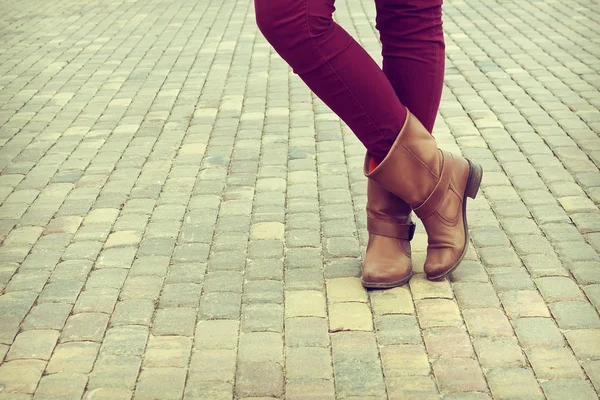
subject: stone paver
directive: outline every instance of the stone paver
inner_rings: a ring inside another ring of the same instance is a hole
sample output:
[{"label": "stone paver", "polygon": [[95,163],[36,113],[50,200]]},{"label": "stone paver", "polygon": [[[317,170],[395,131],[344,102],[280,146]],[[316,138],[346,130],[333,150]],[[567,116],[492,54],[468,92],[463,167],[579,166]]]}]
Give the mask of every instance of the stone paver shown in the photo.
[{"label": "stone paver", "polygon": [[[0,399],[288,399],[594,399],[600,392],[600,113],[597,9],[591,1],[444,1],[446,52],[444,95],[433,134],[441,147],[480,162],[486,173],[477,199],[468,203],[471,244],[461,265],[448,279],[431,283],[422,275],[427,238],[420,220],[412,244],[415,275],[403,288],[366,291],[360,284],[360,265],[368,239],[365,214],[366,182],[362,172],[364,147],[272,50],[256,27],[252,0],[115,0],[111,2],[50,1],[14,2],[0,0],[0,353]],[[381,55],[374,0],[339,0],[335,18],[380,63]]]}]

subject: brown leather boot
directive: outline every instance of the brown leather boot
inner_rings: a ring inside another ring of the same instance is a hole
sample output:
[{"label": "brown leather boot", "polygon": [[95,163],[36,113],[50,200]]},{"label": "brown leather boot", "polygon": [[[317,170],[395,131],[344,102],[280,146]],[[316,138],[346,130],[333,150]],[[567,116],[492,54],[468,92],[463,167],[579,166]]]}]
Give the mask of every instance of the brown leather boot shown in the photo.
[{"label": "brown leather boot", "polygon": [[427,256],[425,261],[424,270],[428,278],[432,280],[443,278],[457,267],[466,253],[468,241],[468,231],[466,213],[466,197],[475,198],[481,182],[483,172],[480,166],[460,156],[438,149],[435,139],[409,111],[402,129],[385,159],[372,171],[365,170],[365,175],[408,203],[423,223],[428,236]]},{"label": "brown leather boot", "polygon": [[[385,289],[399,286],[407,282],[412,276],[412,266],[410,241],[414,234],[415,224],[411,222],[410,214],[412,210],[408,204],[370,179],[368,183],[367,194],[367,229],[369,233],[369,239],[362,269],[362,283],[365,288]],[[369,161],[367,156],[365,162],[365,168],[369,168]]]}]

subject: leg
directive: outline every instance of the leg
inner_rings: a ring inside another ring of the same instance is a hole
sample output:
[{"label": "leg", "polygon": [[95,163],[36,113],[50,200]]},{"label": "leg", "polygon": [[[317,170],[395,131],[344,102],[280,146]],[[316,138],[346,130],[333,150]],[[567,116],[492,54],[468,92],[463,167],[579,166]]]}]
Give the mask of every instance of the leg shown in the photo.
[{"label": "leg", "polygon": [[377,27],[379,31],[383,49],[383,69],[401,102],[418,118],[428,131],[432,132],[440,101],[442,92],[445,58],[445,47],[442,26],[442,0],[375,0],[377,11]]},{"label": "leg", "polygon": [[[435,6],[428,5],[433,1],[421,0],[376,0],[377,10],[377,27],[380,31],[383,45],[383,70],[390,81],[399,99],[420,119],[430,132],[432,131],[440,100],[443,81],[444,63],[444,45],[441,24],[441,0],[434,0]],[[411,251],[409,241],[414,230],[410,220],[411,206],[376,183],[373,179],[368,179],[367,206],[369,241],[363,265],[363,284],[367,287],[392,287],[407,281],[412,275]],[[365,168],[369,171],[375,169],[377,162]]]},{"label": "leg", "polygon": [[[423,222],[429,238],[425,272],[431,280],[445,276],[457,267],[466,252],[468,230],[466,220],[466,196],[474,198],[478,191],[482,175],[481,167],[463,158],[438,149],[435,140],[417,119],[412,117],[400,102],[389,81],[363,49],[331,19],[334,0],[255,0],[259,28],[277,51],[318,96],[347,123],[369,150],[365,164],[365,175],[390,192],[410,205]],[[383,161],[373,169],[368,168],[371,156]]]},{"label": "leg", "polygon": [[435,140],[431,135],[440,100],[443,82],[444,54],[441,13],[441,0],[376,0],[377,10],[377,24],[383,45],[384,69],[400,100],[409,107],[416,117],[409,113],[404,127],[386,158],[376,168],[365,168],[365,175],[408,203],[422,222],[428,235],[428,246],[424,269],[428,279],[439,279],[445,277],[458,266],[465,254],[468,242],[468,229],[466,215],[466,205],[467,197],[475,198],[482,178],[482,170],[480,166],[463,158],[438,149]]},{"label": "leg", "polygon": [[332,19],[335,0],[255,0],[255,7],[258,26],[266,38],[281,56],[305,82],[315,94],[319,97],[347,124],[376,159],[384,158],[402,127],[407,115],[406,108],[400,103],[388,79],[377,65],[358,43]]},{"label": "leg", "polygon": [[[346,122],[375,158],[383,160],[405,121],[407,110],[400,103],[384,73],[363,49],[340,27],[333,20],[334,0],[255,0],[257,19],[261,31],[278,52],[317,95],[338,115]],[[365,287],[386,288],[398,286],[408,281],[412,275],[409,241],[411,237],[410,207],[374,182],[369,181],[367,210],[368,218],[369,241],[363,265],[362,283]]]}]

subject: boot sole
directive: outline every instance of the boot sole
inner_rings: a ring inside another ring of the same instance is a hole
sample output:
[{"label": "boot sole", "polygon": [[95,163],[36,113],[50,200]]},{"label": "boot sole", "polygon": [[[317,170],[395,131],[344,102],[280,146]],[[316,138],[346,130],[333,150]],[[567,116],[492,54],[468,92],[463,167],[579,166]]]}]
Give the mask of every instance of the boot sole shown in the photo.
[{"label": "boot sole", "polygon": [[428,280],[441,280],[454,271],[461,263],[468,249],[469,243],[469,238],[467,218],[467,197],[475,199],[481,183],[483,175],[483,170],[481,166],[467,159],[469,166],[469,175],[464,193],[463,210],[463,221],[466,243],[463,251],[457,262],[448,270],[442,274],[435,276],[428,276]]},{"label": "boot sole", "polygon": [[400,286],[406,284],[412,277],[413,275],[412,271],[408,276],[400,280],[393,282],[387,282],[383,283],[375,282],[368,282],[364,281],[361,279],[362,286],[368,289],[388,289]]}]

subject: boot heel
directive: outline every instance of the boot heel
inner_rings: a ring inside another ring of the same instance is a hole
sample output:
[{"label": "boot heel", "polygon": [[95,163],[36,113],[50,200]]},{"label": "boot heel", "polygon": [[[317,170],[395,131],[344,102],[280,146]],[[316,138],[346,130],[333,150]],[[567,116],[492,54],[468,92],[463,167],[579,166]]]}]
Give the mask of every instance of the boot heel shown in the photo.
[{"label": "boot heel", "polygon": [[470,167],[469,177],[467,182],[467,186],[465,190],[465,195],[470,198],[475,199],[479,189],[483,175],[483,171],[482,167],[478,164],[468,160]]}]

